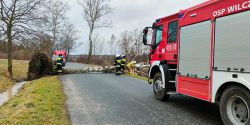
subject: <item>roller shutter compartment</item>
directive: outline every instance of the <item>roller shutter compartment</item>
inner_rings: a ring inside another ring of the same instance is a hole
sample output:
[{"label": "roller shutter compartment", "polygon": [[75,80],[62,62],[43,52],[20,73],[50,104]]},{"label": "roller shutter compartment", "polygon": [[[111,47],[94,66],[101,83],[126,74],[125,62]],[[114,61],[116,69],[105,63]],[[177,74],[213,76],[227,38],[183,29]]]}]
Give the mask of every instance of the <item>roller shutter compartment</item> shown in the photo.
[{"label": "roller shutter compartment", "polygon": [[210,20],[186,26],[182,27],[180,30],[180,38],[179,59],[179,71],[180,75],[185,76],[190,75],[188,76],[195,77],[204,79],[205,78],[209,78],[210,74],[210,65],[211,45],[211,27],[212,25]]},{"label": "roller shutter compartment", "polygon": [[215,39],[214,60],[214,67],[217,67],[217,70],[227,70],[229,66],[231,72],[232,71],[240,71],[241,68],[244,68],[244,72],[250,72],[250,10],[230,15],[223,17],[217,18],[215,21]]}]

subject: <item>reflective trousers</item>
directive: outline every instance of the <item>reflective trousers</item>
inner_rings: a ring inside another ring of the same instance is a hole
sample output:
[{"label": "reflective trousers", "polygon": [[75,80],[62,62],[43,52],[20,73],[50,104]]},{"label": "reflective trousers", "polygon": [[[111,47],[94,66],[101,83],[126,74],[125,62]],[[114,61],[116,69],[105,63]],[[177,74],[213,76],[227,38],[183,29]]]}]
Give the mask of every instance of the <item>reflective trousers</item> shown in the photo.
[{"label": "reflective trousers", "polygon": [[123,65],[121,65],[121,71],[124,71],[125,70],[125,66]]},{"label": "reflective trousers", "polygon": [[121,67],[116,67],[116,73],[121,73]]},{"label": "reflective trousers", "polygon": [[128,66],[127,66],[129,74],[132,74],[132,67]]},{"label": "reflective trousers", "polygon": [[62,73],[62,65],[57,65],[57,71],[58,73]]}]

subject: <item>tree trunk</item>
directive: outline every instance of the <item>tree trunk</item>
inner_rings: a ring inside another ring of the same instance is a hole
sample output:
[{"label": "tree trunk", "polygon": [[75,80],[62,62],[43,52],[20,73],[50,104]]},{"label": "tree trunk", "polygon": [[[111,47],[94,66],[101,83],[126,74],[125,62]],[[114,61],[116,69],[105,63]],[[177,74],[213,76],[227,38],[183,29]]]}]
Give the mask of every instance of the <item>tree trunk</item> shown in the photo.
[{"label": "tree trunk", "polygon": [[92,53],[92,47],[93,49],[92,42],[92,37],[93,29],[90,30],[89,39],[89,52],[87,62],[87,64],[90,64]]},{"label": "tree trunk", "polygon": [[53,56],[54,52],[56,49],[55,44],[56,46],[56,29],[57,27],[56,24],[52,31],[53,33],[53,39],[51,49],[51,55],[52,53],[51,58]]},{"label": "tree trunk", "polygon": [[68,45],[67,53],[66,62],[68,61],[69,53],[70,49]]},{"label": "tree trunk", "polygon": [[3,50],[5,54],[6,52],[6,41],[4,39],[3,44],[4,42]]},{"label": "tree trunk", "polygon": [[12,28],[11,25],[9,25],[7,26],[7,30],[8,44],[8,71],[11,77],[12,77],[12,33],[11,35],[12,30],[11,32]]}]

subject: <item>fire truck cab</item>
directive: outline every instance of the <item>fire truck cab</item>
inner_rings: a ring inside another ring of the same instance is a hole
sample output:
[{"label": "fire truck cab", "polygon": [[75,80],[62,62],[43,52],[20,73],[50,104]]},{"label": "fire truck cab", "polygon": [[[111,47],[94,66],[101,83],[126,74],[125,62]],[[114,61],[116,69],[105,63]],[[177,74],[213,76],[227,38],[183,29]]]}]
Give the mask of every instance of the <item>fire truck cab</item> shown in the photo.
[{"label": "fire truck cab", "polygon": [[[250,124],[250,59],[250,0],[210,0],[203,3],[185,10],[182,10],[172,15],[158,19],[153,23],[152,27],[147,27],[144,30],[143,43],[150,46],[149,77],[148,83],[153,85],[153,87],[155,98],[162,101],[168,99],[172,91],[187,95],[213,103],[220,102],[220,112],[224,124],[230,124],[241,125]],[[149,28],[153,28],[153,32],[151,44],[147,44],[147,34]]]}]

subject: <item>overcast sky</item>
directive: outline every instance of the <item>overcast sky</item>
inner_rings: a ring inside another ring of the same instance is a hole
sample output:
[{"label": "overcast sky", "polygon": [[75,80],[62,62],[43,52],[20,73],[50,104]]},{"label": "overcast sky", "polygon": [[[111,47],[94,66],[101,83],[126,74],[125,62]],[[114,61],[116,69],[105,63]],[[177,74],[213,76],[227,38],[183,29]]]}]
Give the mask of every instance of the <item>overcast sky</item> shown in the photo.
[{"label": "overcast sky", "polygon": [[[109,41],[112,34],[113,34],[117,37],[124,31],[132,31],[136,29],[142,29],[147,26],[152,26],[152,23],[158,18],[164,17],[178,12],[181,10],[194,6],[208,0],[111,0],[110,4],[112,8],[115,8],[112,13],[103,18],[103,20],[107,19],[112,20],[113,24],[113,28],[109,29],[110,28],[95,29],[94,34],[99,33],[103,37],[104,37],[106,41]],[[83,45],[76,49],[76,51],[71,54],[88,54],[88,42],[89,28],[86,21],[82,17],[81,12],[82,14],[82,8],[78,5],[77,0],[63,0],[61,1],[69,3],[70,9],[68,16],[71,23],[75,25],[77,29],[81,32],[80,35],[81,39],[78,41],[85,43]]]}]

